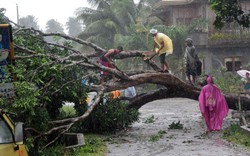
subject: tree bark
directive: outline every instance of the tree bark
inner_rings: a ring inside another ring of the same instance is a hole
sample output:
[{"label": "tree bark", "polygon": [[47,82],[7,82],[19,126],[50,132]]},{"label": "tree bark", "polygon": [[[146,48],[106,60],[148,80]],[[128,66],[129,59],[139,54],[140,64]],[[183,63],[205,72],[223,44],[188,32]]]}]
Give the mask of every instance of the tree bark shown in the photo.
[{"label": "tree bark", "polygon": [[[119,82],[113,83],[110,85],[105,85],[105,92],[108,92],[114,90],[120,89],[124,89],[130,86],[134,86],[145,83],[149,83],[158,84],[162,85],[166,87],[166,89],[162,89],[151,91],[147,93],[140,95],[137,96],[130,100],[129,105],[128,103],[128,108],[134,108],[138,109],[142,106],[147,103],[158,99],[171,98],[178,97],[183,98],[187,98],[195,100],[198,100],[201,88],[196,87],[192,86],[176,77],[173,75],[165,73],[155,72],[157,73],[147,73],[134,75],[129,77],[130,81]],[[224,94],[224,96],[230,109],[236,110],[238,109],[239,97],[240,95],[242,109],[246,110],[250,110],[250,98],[247,97],[243,95],[233,94]]]},{"label": "tree bark", "polygon": [[[171,98],[178,98],[176,97],[182,98],[186,98],[196,100],[198,100],[199,92],[197,92],[197,90],[190,89],[186,90],[180,90],[171,88],[167,88],[165,89],[161,89],[149,92],[149,93],[139,95],[131,99],[127,107],[128,109],[135,108],[133,109],[138,109],[149,102],[160,99]],[[229,109],[237,110],[238,108],[238,100],[239,96],[237,94],[234,94],[230,95],[224,95],[225,98],[227,102]],[[241,97],[241,105],[243,110],[250,110],[250,99],[246,97],[242,96]]]}]

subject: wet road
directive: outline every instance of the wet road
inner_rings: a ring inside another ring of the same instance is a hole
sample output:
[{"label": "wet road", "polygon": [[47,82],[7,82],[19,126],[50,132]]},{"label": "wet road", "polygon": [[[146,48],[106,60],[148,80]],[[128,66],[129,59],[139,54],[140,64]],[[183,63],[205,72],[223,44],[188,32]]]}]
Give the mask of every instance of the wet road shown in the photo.
[{"label": "wet road", "polygon": [[[133,124],[132,128],[129,129],[114,136],[112,141],[108,144],[108,152],[107,156],[183,156],[250,156],[250,152],[240,147],[231,144],[221,139],[221,133],[217,132],[212,132],[205,135],[204,130],[206,129],[205,124],[199,110],[198,102],[193,100],[181,98],[172,98],[174,99],[159,100],[146,104],[139,110],[141,114],[140,121]],[[169,125],[174,122],[176,124],[179,120],[184,128],[179,130],[169,129]],[[230,114],[224,121],[223,126],[224,128],[228,126],[233,122],[238,122],[235,120],[231,119]],[[145,122],[151,118],[155,122],[149,123]]]}]

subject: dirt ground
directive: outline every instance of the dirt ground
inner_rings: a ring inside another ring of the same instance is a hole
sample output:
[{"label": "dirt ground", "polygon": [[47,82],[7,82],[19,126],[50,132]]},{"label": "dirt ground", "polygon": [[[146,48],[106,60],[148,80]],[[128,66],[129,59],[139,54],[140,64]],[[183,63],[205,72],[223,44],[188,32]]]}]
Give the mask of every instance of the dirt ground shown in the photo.
[{"label": "dirt ground", "polygon": [[[250,156],[250,152],[241,147],[232,144],[227,142],[221,138],[222,133],[216,132],[211,132],[207,134],[204,133],[206,127],[199,110],[198,102],[193,100],[181,98],[174,98],[172,99],[158,100],[147,104],[140,108],[141,117],[139,122],[134,123],[131,128],[127,130],[115,135],[109,143],[107,156]],[[226,117],[223,124],[223,128],[228,127],[233,122],[239,122],[236,120],[231,118],[229,113],[228,117]],[[179,130],[169,129],[169,125],[174,122],[177,123],[179,120],[184,128]],[[159,136],[160,132],[164,131],[166,132],[159,140],[151,141],[154,136]],[[146,120],[154,117],[154,122],[150,123],[146,122]]]}]

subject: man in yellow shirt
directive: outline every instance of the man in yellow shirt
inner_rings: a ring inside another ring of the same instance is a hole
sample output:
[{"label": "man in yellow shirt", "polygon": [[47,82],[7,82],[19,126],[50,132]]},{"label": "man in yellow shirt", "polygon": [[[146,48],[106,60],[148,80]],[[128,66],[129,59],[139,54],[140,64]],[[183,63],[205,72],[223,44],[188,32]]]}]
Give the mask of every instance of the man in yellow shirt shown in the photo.
[{"label": "man in yellow shirt", "polygon": [[[162,67],[162,71],[165,72],[169,72],[169,67],[167,61],[165,60],[165,56],[169,54],[172,54],[173,52],[173,47],[172,40],[166,35],[162,33],[160,33],[155,29],[151,29],[150,31],[150,35],[151,33],[154,39],[154,50],[159,56],[160,62]],[[157,44],[159,48],[156,48]]]}]

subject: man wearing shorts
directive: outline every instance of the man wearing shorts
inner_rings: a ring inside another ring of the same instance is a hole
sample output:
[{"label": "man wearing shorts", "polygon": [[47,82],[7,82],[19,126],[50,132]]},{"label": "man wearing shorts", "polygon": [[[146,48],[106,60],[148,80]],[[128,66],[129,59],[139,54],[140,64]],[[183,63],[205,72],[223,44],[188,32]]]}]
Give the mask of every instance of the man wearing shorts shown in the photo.
[{"label": "man wearing shorts", "polygon": [[[119,54],[122,50],[123,52],[123,48],[120,46],[119,46],[115,49],[111,49],[109,50],[101,56],[99,61],[101,65],[106,66],[104,67],[114,68],[114,66],[111,60],[114,55]],[[102,71],[101,70],[102,83],[106,80],[104,79],[109,79],[110,75],[111,76],[108,72]],[[115,76],[113,74],[112,76],[114,81],[116,80]]]},{"label": "man wearing shorts", "polygon": [[[169,72],[169,67],[167,62],[165,58],[166,55],[174,53],[173,52],[173,46],[172,41],[167,35],[163,33],[159,33],[158,30],[154,29],[151,29],[150,32],[152,35],[154,39],[154,49],[155,51],[159,56],[160,61],[163,73],[164,72]],[[159,48],[156,48],[157,44]]]},{"label": "man wearing shorts", "polygon": [[184,57],[184,59],[185,63],[184,61],[186,68],[186,75],[190,84],[195,85],[196,81],[197,71],[197,63],[196,65],[197,60],[199,60],[198,56],[196,52],[195,47],[193,44],[193,42],[191,38],[188,38],[185,40],[186,46]]}]

